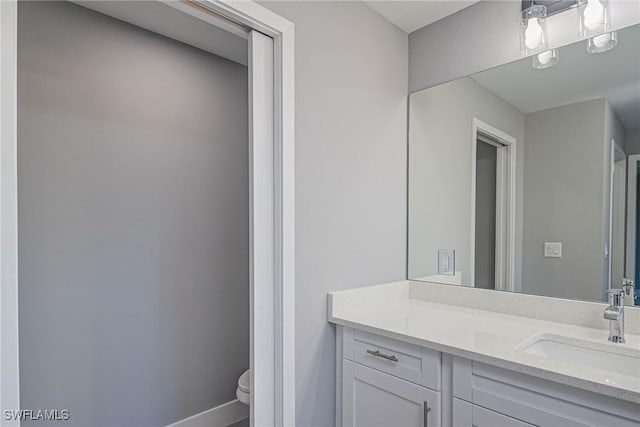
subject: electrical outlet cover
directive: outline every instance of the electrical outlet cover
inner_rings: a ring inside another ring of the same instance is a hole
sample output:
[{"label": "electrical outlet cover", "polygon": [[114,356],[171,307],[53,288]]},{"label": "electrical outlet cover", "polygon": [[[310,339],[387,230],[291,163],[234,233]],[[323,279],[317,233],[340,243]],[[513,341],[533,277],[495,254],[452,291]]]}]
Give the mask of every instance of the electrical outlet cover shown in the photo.
[{"label": "electrical outlet cover", "polygon": [[448,275],[455,276],[455,250],[451,249],[439,249],[438,252],[438,275]]}]

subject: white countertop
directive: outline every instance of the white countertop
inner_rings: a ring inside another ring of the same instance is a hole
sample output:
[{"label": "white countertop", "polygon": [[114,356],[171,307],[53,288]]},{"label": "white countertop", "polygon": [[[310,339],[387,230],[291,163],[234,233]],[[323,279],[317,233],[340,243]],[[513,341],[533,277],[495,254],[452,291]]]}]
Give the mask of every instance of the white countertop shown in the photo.
[{"label": "white countertop", "polygon": [[[631,353],[640,351],[640,336],[626,332],[626,344],[614,344],[607,341],[609,331],[579,325],[545,320],[430,301],[421,299],[412,287],[435,285],[406,281],[361,288],[329,294],[329,322],[364,330],[392,338],[417,344],[454,355],[513,370],[545,379],[633,402],[640,403],[640,365],[636,376],[631,376],[601,370],[578,364],[572,360],[557,360],[526,353],[516,348],[522,343],[537,335],[548,334],[564,336],[606,346],[608,351]],[[481,298],[486,294],[470,288],[475,298]],[[514,302],[521,303],[526,296],[514,295]],[[571,300],[569,309],[575,309],[576,302]],[[447,292],[447,287],[439,287],[437,292]],[[502,298],[511,298],[503,294]]]}]

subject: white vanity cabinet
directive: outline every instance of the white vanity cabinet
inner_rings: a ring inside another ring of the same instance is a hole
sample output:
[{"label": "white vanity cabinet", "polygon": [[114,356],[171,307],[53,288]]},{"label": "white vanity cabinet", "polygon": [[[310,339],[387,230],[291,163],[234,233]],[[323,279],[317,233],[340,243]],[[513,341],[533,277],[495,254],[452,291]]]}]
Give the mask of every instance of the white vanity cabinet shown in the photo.
[{"label": "white vanity cabinet", "polygon": [[337,380],[336,425],[346,427],[503,427],[640,427],[640,404],[614,398],[471,360],[454,356],[417,345],[338,325],[337,344]]},{"label": "white vanity cabinet", "polygon": [[[509,370],[458,357],[453,357],[452,369],[453,413],[453,424],[457,427],[472,427],[523,426],[530,425],[554,427],[640,427],[640,404],[617,399],[592,392],[545,380]],[[489,417],[481,414],[476,408],[486,408],[506,417],[500,422],[489,422]]]},{"label": "white vanity cabinet", "polygon": [[361,426],[389,427],[393,426],[422,427],[439,426],[440,393],[410,382],[345,359],[343,366],[343,425],[356,427]]},{"label": "white vanity cabinet", "polygon": [[533,425],[508,416],[456,398],[453,400],[452,425],[458,427],[522,427],[530,427]]},{"label": "white vanity cabinet", "polygon": [[441,353],[432,350],[353,329],[339,327],[339,349],[337,394],[342,398],[337,404],[339,416],[336,424],[346,427],[441,427]]}]

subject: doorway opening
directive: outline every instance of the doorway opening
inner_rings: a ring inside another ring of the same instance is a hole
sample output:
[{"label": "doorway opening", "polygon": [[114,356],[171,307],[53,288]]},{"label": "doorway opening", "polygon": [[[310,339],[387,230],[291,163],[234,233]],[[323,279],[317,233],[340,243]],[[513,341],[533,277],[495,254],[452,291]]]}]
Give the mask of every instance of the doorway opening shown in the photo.
[{"label": "doorway opening", "polygon": [[[193,0],[188,2],[72,2],[169,38],[184,43],[181,37],[189,35],[197,39],[192,47],[205,51],[217,44],[222,44],[222,51],[213,53],[223,56],[234,43],[228,42],[233,35],[241,37],[237,44],[244,47],[243,55],[247,55],[249,147],[249,252],[250,312],[251,425],[291,425],[295,424],[294,373],[294,239],[293,72],[293,23],[252,2],[235,2],[224,0]],[[5,409],[16,410],[21,407],[19,358],[18,295],[18,241],[19,237],[18,222],[18,173],[17,149],[18,145],[17,120],[18,4],[16,0],[0,1],[0,84],[0,226],[1,246],[0,255],[1,285],[0,289],[2,342],[0,402]],[[77,74],[84,79],[93,79],[96,68],[87,67]],[[149,107],[162,108],[164,104],[151,102],[156,94],[151,90]],[[111,95],[102,81],[96,87]],[[199,414],[210,420],[209,410]],[[179,78],[186,79],[191,76],[184,72]],[[192,18],[200,24],[186,23]],[[166,269],[168,263],[155,265]],[[221,425],[217,420],[206,424]],[[161,322],[150,322],[155,328]],[[169,387],[158,392],[171,392]],[[158,297],[155,291],[148,296]],[[50,73],[49,78],[60,77]],[[170,324],[170,319],[160,319]]]},{"label": "doorway opening", "polygon": [[515,138],[481,121],[473,119],[472,176],[471,263],[470,270],[472,286],[489,289],[504,290],[514,290],[515,274],[515,144]]}]

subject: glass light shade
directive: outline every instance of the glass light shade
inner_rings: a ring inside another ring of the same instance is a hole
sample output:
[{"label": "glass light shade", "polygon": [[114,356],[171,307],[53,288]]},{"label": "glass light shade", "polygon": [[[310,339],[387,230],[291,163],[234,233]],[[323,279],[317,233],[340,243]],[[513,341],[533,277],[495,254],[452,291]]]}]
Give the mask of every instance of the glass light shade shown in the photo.
[{"label": "glass light shade", "polygon": [[538,69],[543,69],[551,67],[559,62],[559,53],[557,49],[553,49],[545,51],[533,56],[533,68]]},{"label": "glass light shade", "polygon": [[597,35],[608,30],[610,27],[609,0],[580,0],[577,6],[579,21],[580,36],[587,37]]},{"label": "glass light shade", "polygon": [[617,44],[617,32],[612,32],[606,33],[590,38],[588,41],[587,51],[590,53],[600,53],[608,51],[613,49]]},{"label": "glass light shade", "polygon": [[547,11],[545,5],[534,5],[522,11],[521,28],[521,53],[525,55],[546,50],[548,46],[546,23],[546,17]]}]

